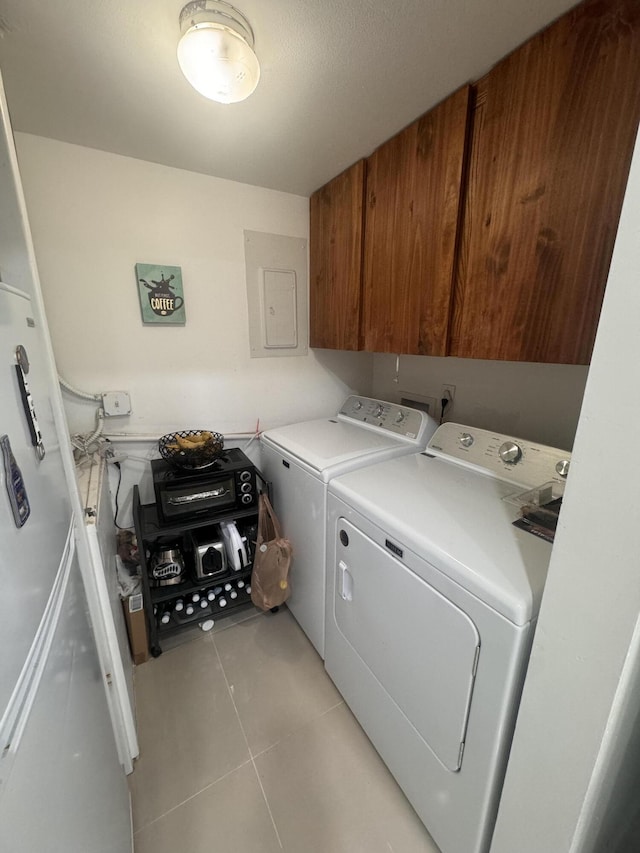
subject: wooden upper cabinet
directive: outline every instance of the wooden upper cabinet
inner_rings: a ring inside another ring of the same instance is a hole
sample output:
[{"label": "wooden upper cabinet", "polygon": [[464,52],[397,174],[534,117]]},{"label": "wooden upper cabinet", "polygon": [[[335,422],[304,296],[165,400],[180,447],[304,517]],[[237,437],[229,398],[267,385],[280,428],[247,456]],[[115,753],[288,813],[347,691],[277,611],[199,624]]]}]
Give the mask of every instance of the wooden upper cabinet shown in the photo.
[{"label": "wooden upper cabinet", "polygon": [[310,200],[310,346],[315,347],[349,350],[360,350],[363,217],[363,201],[365,170],[365,161],[361,160],[314,193]]},{"label": "wooden upper cabinet", "polygon": [[369,351],[431,355],[446,355],[454,264],[460,208],[460,196],[469,108],[470,88],[465,86],[376,150],[367,162],[364,257],[364,349]]},{"label": "wooden upper cabinet", "polygon": [[640,2],[636,0],[594,0],[580,5],[497,65],[477,86],[477,101],[474,113],[469,174],[456,279],[450,355],[476,358],[583,364],[589,363],[615,238],[640,112]]}]

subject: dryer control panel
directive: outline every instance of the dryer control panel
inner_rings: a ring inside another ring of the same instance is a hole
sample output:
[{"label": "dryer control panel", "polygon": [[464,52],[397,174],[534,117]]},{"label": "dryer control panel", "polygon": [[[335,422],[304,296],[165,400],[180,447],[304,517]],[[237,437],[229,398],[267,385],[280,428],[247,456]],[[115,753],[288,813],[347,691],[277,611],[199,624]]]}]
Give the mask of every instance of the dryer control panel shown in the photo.
[{"label": "dryer control panel", "polygon": [[533,487],[548,481],[565,482],[569,471],[571,457],[568,452],[515,437],[473,427],[447,422],[438,428],[428,443],[426,453],[445,458],[451,458],[476,469],[513,483]]},{"label": "dryer control panel", "polygon": [[436,422],[424,412],[405,406],[356,395],[351,395],[345,402],[341,408],[338,417],[343,420],[355,421],[361,424],[380,429],[423,445],[429,436],[435,430]]}]

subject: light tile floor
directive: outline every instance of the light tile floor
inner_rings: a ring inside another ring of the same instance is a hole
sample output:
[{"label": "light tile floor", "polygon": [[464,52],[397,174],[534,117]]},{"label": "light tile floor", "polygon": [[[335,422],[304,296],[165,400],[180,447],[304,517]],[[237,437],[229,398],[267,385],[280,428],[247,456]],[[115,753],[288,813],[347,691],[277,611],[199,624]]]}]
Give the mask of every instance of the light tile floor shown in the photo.
[{"label": "light tile floor", "polygon": [[324,670],[322,661],[285,607],[276,614],[263,614],[251,609],[217,624],[212,632],[182,634],[161,656],[137,668],[135,679],[140,757],[130,778],[133,804],[135,853],[304,853],[438,853],[438,850]]}]

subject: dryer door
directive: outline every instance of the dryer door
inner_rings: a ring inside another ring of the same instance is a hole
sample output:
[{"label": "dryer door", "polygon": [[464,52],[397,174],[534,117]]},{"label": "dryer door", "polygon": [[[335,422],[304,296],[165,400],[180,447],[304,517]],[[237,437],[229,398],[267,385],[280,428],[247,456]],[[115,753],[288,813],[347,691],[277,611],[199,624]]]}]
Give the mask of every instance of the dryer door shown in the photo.
[{"label": "dryer door", "polygon": [[480,643],[479,633],[469,616],[420,578],[391,553],[370,539],[345,519],[340,517],[337,526],[334,615],[336,624],[343,637],[356,653],[362,665],[372,673],[409,722],[444,766],[453,772],[460,769]]}]

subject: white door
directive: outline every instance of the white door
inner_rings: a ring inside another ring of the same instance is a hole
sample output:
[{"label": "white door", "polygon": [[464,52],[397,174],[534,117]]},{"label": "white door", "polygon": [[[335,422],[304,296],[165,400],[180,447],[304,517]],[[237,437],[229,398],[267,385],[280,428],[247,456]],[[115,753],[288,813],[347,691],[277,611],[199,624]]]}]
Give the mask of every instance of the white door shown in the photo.
[{"label": "white door", "polygon": [[463,758],[463,747],[480,645],[479,633],[470,617],[415,574],[394,555],[392,542],[387,550],[371,540],[343,517],[337,523],[336,561],[332,569],[335,573],[334,617],[336,625],[344,640],[356,652],[358,663],[350,675],[356,683],[360,667],[369,670],[442,764],[451,771],[459,771]]},{"label": "white door", "polygon": [[10,765],[3,774],[0,792],[0,849],[9,853],[76,853],[131,853],[131,825],[128,786],[118,758],[96,647],[87,616],[88,608],[77,559],[74,553],[61,569],[61,578],[51,603],[52,615],[34,659],[34,678],[14,725],[12,737],[1,761]]}]

